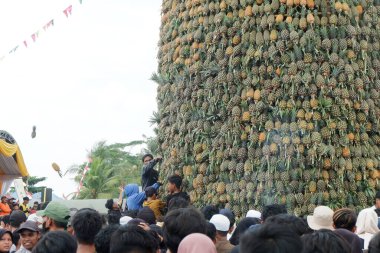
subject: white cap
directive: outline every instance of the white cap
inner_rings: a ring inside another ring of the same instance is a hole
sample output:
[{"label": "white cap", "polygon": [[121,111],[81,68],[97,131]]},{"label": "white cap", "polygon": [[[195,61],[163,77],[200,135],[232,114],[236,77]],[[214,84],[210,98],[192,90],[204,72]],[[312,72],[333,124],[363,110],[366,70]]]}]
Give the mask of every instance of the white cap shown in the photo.
[{"label": "white cap", "polygon": [[124,225],[128,223],[129,221],[133,219],[132,217],[128,216],[125,216],[121,217],[119,221],[120,225]]},{"label": "white cap", "polygon": [[313,215],[311,215],[307,216],[307,222],[310,228],[314,230],[325,229],[333,230],[333,217],[334,211],[330,208],[326,206],[317,206],[314,210],[314,211]]},{"label": "white cap", "polygon": [[246,215],[246,217],[257,218],[257,219],[261,219],[261,212],[260,212],[256,210],[249,210]]},{"label": "white cap", "polygon": [[34,214],[30,214],[27,219],[28,220],[36,222],[42,224],[43,222],[43,218],[41,216],[37,216],[37,215],[35,212]]},{"label": "white cap", "polygon": [[211,222],[215,227],[217,231],[221,231],[226,232],[228,231],[230,227],[230,223],[229,219],[225,216],[221,214],[214,214],[210,220],[210,224]]}]

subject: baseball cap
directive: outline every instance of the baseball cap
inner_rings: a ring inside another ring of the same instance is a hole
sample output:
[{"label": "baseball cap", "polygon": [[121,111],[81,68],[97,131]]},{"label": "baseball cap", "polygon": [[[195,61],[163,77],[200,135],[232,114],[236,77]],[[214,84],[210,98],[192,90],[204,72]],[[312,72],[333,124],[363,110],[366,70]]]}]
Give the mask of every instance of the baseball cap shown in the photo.
[{"label": "baseball cap", "polygon": [[256,210],[249,210],[246,215],[246,217],[256,218],[261,219],[261,212],[260,212]]},{"label": "baseball cap", "polygon": [[333,217],[334,211],[328,207],[326,206],[317,206],[314,210],[313,215],[311,215],[307,216],[307,222],[310,228],[314,230],[325,229],[333,230]]},{"label": "baseball cap", "polygon": [[11,226],[15,227],[19,227],[21,224],[27,220],[27,218],[24,212],[20,210],[14,210],[10,215],[9,221]]},{"label": "baseball cap", "polygon": [[58,202],[54,201],[53,201],[49,203],[44,210],[37,211],[37,215],[42,216],[46,216],[50,218],[59,222],[68,222],[68,221],[70,217],[70,213],[68,207]]},{"label": "baseball cap", "polygon": [[38,226],[37,223],[31,220],[28,220],[22,224],[17,230],[15,230],[16,233],[20,233],[23,230],[29,230],[35,232],[39,232]]},{"label": "baseball cap", "polygon": [[212,216],[209,222],[213,224],[215,227],[217,231],[227,232],[229,230],[230,226],[230,222],[228,218],[224,215],[220,214],[216,214]]}]

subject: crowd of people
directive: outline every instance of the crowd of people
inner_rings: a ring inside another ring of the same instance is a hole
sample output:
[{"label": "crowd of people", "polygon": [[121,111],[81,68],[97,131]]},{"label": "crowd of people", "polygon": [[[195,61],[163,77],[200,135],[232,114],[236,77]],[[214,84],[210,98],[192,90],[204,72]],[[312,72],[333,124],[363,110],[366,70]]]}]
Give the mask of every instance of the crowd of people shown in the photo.
[{"label": "crowd of people", "polygon": [[[108,214],[101,214],[92,208],[70,209],[60,202],[52,201],[44,209],[33,213],[31,209],[26,210],[16,209],[1,217],[0,242],[0,252],[33,253],[180,253],[298,253],[380,253],[380,228],[378,215],[380,208],[380,191],[376,196],[374,206],[364,209],[357,214],[353,210],[345,208],[333,210],[326,206],[317,206],[312,215],[303,218],[288,214],[286,206],[276,204],[264,206],[261,212],[251,209],[242,217],[236,218],[232,210],[209,205],[198,208],[192,206],[188,195],[181,190],[182,178],[177,175],[168,176],[166,188],[169,196],[162,200],[157,191],[161,185],[157,177],[152,179],[148,172],[155,169],[151,163],[158,163],[150,154],[144,166],[150,165],[149,171],[145,169],[145,187],[140,192],[138,185],[130,184],[122,188],[119,200],[108,199],[105,205],[108,210]],[[126,197],[126,208],[122,209],[120,201]]]}]

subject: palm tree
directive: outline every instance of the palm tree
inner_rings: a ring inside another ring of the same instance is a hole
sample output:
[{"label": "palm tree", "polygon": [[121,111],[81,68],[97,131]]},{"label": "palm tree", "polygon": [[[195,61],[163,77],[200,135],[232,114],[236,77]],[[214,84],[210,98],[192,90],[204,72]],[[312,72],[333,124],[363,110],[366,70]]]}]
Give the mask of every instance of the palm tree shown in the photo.
[{"label": "palm tree", "polygon": [[[92,161],[89,165],[90,169],[85,175],[83,182],[83,186],[77,198],[103,198],[118,197],[118,186],[127,184],[128,183],[140,183],[140,172],[139,168],[141,165],[140,156],[132,154],[124,149],[126,148],[142,144],[145,142],[143,141],[134,141],[127,143],[117,143],[108,145],[107,146],[105,140],[96,144],[88,154]],[[65,173],[74,174],[74,180],[79,183],[81,179],[87,163],[82,163],[84,164],[71,166]]]}]

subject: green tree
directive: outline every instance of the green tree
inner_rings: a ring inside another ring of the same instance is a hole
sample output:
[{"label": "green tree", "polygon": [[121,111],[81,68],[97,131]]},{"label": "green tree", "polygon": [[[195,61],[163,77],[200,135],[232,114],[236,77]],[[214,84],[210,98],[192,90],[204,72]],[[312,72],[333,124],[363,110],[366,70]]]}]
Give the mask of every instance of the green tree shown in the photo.
[{"label": "green tree", "polygon": [[35,193],[40,192],[46,187],[42,186],[37,186],[35,185],[46,180],[46,177],[28,176],[30,177],[24,177],[23,180],[26,185],[27,185],[26,188],[28,192]]},{"label": "green tree", "polygon": [[[88,154],[92,161],[89,166],[89,170],[86,174],[83,181],[83,186],[77,198],[109,198],[118,196],[118,186],[130,183],[140,183],[140,169],[141,165],[140,156],[132,154],[125,148],[143,144],[145,141],[134,141],[127,143],[118,143],[107,145],[105,141],[103,141],[96,144]],[[77,165],[73,165],[66,173],[74,174],[74,180],[79,183],[82,177],[87,162]]]}]

